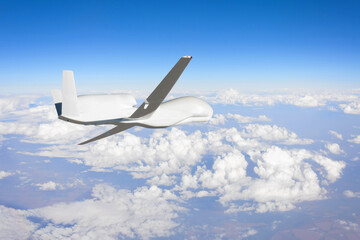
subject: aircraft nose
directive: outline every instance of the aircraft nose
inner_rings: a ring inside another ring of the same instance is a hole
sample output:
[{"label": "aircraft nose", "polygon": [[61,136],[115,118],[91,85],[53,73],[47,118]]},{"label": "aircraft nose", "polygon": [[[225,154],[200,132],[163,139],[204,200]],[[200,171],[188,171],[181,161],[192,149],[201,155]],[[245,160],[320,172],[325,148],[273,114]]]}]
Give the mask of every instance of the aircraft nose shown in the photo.
[{"label": "aircraft nose", "polygon": [[197,109],[196,110],[196,115],[203,117],[211,117],[213,114],[213,110],[211,106],[206,102],[200,99],[197,100],[199,100]]}]

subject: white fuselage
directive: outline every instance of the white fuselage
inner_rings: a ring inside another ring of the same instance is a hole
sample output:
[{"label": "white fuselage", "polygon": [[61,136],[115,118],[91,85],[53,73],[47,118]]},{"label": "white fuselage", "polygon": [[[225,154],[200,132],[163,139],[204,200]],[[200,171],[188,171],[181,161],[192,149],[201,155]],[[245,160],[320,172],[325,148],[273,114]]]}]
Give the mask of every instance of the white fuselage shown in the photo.
[{"label": "white fuselage", "polygon": [[195,122],[203,122],[207,121],[211,118],[213,111],[210,105],[204,101],[198,98],[189,96],[176,98],[160,104],[160,106],[153,112],[140,118],[132,119],[128,119],[136,109],[136,100],[131,94],[100,94],[98,95],[86,95],[78,96],[78,108],[79,110],[77,115],[69,116],[64,115],[65,118],[81,122],[89,123],[93,122],[115,120],[119,123],[130,123],[146,127],[155,128],[166,127],[181,124]]}]

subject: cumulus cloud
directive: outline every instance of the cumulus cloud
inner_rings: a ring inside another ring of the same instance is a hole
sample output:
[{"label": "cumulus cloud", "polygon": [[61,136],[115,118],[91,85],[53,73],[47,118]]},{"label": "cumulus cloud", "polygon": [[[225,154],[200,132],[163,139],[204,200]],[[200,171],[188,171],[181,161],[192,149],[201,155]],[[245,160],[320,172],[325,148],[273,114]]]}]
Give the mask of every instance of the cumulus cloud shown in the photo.
[{"label": "cumulus cloud", "polygon": [[11,172],[1,171],[0,172],[0,179],[2,179],[12,175],[13,175],[15,174]]},{"label": "cumulus cloud", "polygon": [[65,183],[57,183],[53,181],[49,181],[44,183],[33,184],[38,187],[39,190],[44,191],[45,191],[64,190],[69,188],[73,188],[78,186],[80,185],[84,185],[84,182],[80,179],[74,178],[76,179],[72,179],[72,181]]},{"label": "cumulus cloud", "polygon": [[343,192],[344,196],[346,196],[348,198],[360,198],[360,192],[354,192],[350,190],[346,190]]},{"label": "cumulus cloud", "polygon": [[[216,128],[216,130],[187,132],[177,128],[154,130],[150,136],[145,138],[128,132],[124,132],[84,146],[79,146],[74,143],[102,129],[70,124],[57,120],[53,108],[52,115],[40,117],[37,123],[34,119],[21,118],[19,113],[19,122],[0,122],[0,132],[7,134],[21,134],[25,136],[23,141],[48,144],[37,152],[28,152],[28,154],[50,157],[63,157],[74,163],[89,166],[91,171],[110,171],[123,170],[129,172],[135,178],[143,178],[150,187],[138,191],[156,191],[173,198],[179,197],[184,200],[193,197],[216,196],[222,204],[228,208],[227,212],[250,211],[262,212],[273,211],[286,211],[295,208],[297,203],[304,201],[318,200],[326,197],[326,185],[339,179],[345,166],[344,162],[334,160],[304,149],[290,149],[296,145],[304,145],[314,143],[311,139],[299,138],[297,134],[283,127],[275,125],[252,123],[268,121],[267,116],[248,117],[237,114],[228,114],[226,117],[248,125],[240,125],[236,128]],[[53,220],[51,216],[42,216],[52,221],[55,225],[48,225],[43,231],[58,233],[60,224],[71,224],[79,219],[69,218],[62,221]],[[283,103],[290,100],[281,95],[269,100],[266,96],[261,100],[250,97],[244,102],[253,103],[261,101],[267,104],[278,102],[278,98]],[[39,183],[38,187],[47,190],[65,189],[66,185],[51,182]],[[314,105],[315,99],[304,96],[298,105]],[[73,227],[60,230],[64,237],[73,235]],[[224,115],[215,115],[214,124],[220,124],[225,119]],[[84,203],[96,208],[98,200],[91,199]],[[215,159],[213,165],[205,164],[204,156]],[[41,115],[47,108],[36,107],[35,115]],[[169,227],[167,233],[155,236],[167,236],[173,227]],[[162,190],[158,186],[167,186],[170,190]],[[135,236],[118,230],[125,236]],[[62,207],[66,208],[69,206],[63,203]],[[319,99],[317,104],[323,104]],[[252,167],[248,170],[250,161]],[[242,201],[249,201],[245,205]],[[315,168],[314,163],[320,166]],[[280,147],[276,145],[287,145]]]},{"label": "cumulus cloud", "polygon": [[0,117],[5,114],[9,114],[19,110],[22,109],[28,108],[29,105],[33,103],[36,98],[38,98],[38,96],[9,96],[7,97],[0,97]]},{"label": "cumulus cloud", "polygon": [[209,121],[210,124],[214,125],[225,124],[226,120],[225,116],[222,114],[214,114],[212,118]]},{"label": "cumulus cloud", "polygon": [[46,191],[57,190],[55,189],[60,188],[62,187],[58,184],[52,181],[48,181],[50,182],[35,184],[35,185],[39,187],[39,190]]},{"label": "cumulus cloud", "polygon": [[325,197],[326,190],[320,186],[318,177],[309,164],[304,160],[313,157],[311,153],[305,150],[286,150],[276,147],[272,147],[263,152],[255,152],[250,156],[257,164],[253,171],[260,177],[253,179],[241,189],[237,186],[232,187],[224,196],[220,197],[220,202],[226,203],[237,200],[254,200],[257,204],[238,207],[234,205],[229,209],[229,212],[241,211],[254,209],[258,212],[277,211],[285,211],[295,208],[294,204],[298,202],[321,199]]},{"label": "cumulus cloud", "polygon": [[244,136],[252,138],[259,138],[268,141],[279,141],[283,143],[284,144],[290,145],[295,144],[309,144],[313,143],[313,140],[309,139],[299,139],[296,133],[288,131],[286,128],[281,127],[274,125],[273,125],[248,124],[250,125],[245,126]]},{"label": "cumulus cloud", "polygon": [[340,107],[344,112],[344,113],[353,114],[360,114],[360,101],[359,100],[345,104],[341,104],[339,105]]},{"label": "cumulus cloud", "polygon": [[[56,236],[63,238],[116,239],[119,237],[129,238],[138,237],[146,239],[153,237],[168,237],[173,233],[172,230],[178,225],[174,220],[178,217],[177,213],[185,210],[172,201],[175,196],[166,190],[162,190],[156,186],[139,188],[132,192],[125,190],[116,190],[115,188],[105,184],[99,184],[94,187],[92,195],[93,198],[78,202],[64,203],[60,203],[42,208],[27,211],[30,216],[35,216],[48,221],[47,225],[36,230],[32,236],[36,239],[52,238]],[[69,225],[69,227],[64,227],[64,225]]]},{"label": "cumulus cloud", "polygon": [[26,211],[9,208],[0,205],[0,239],[27,239],[35,229],[36,229],[37,225],[26,218]]},{"label": "cumulus cloud", "polygon": [[343,138],[342,134],[335,132],[337,131],[330,130],[329,133],[330,134],[341,140],[343,140]]},{"label": "cumulus cloud", "polygon": [[335,143],[327,143],[325,146],[328,151],[334,154],[340,154],[345,152],[340,148],[339,144]]},{"label": "cumulus cloud", "polygon": [[[0,206],[0,239],[7,239],[108,239],[129,238],[139,237],[143,239],[164,237],[168,237],[174,233],[173,230],[179,225],[175,221],[179,213],[184,211],[185,209],[179,206],[174,195],[169,190],[162,190],[156,186],[139,188],[132,192],[123,189],[118,190],[106,184],[98,184],[93,189],[92,198],[82,201],[66,203],[59,203],[41,208],[26,210],[18,210]],[[41,225],[32,222],[29,217],[34,217],[42,221]]]},{"label": "cumulus cloud", "polygon": [[[243,155],[235,149],[228,153],[216,159],[211,170],[204,167],[198,167],[194,175],[183,177],[182,184],[183,188],[215,189],[219,196],[219,201],[225,206],[229,206],[227,213],[233,213],[241,211],[255,211],[261,213],[271,211],[287,211],[295,208],[295,204],[299,202],[323,199],[326,195],[326,189],[322,187],[316,172],[312,169],[312,165],[307,162],[311,159],[322,166],[324,170],[322,174],[329,182],[333,182],[341,176],[342,170],[346,163],[334,161],[329,159],[312,153],[306,150],[288,150],[273,146],[263,151],[252,150],[247,152],[251,159],[256,165],[253,170],[257,175],[257,177],[249,177],[246,172],[248,164]],[[245,204],[237,204],[237,201],[249,201]]]}]

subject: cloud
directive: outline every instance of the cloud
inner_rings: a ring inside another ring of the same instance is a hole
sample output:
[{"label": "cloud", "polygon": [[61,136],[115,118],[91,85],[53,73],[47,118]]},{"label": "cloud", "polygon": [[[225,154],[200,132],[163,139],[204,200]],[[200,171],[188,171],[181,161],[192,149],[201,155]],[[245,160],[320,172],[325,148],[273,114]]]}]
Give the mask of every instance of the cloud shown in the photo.
[{"label": "cloud", "polygon": [[343,140],[343,138],[342,134],[335,132],[337,131],[330,130],[329,133],[330,134],[336,137],[341,140]]},{"label": "cloud", "polygon": [[[279,143],[289,146],[295,144],[308,144],[313,141],[309,139],[301,139],[294,133],[275,125],[249,124],[239,129],[233,128],[223,128],[202,133],[198,131],[187,133],[177,128],[154,130],[153,134],[146,139],[127,132],[110,137],[86,146],[76,146],[62,145],[46,147],[35,155],[64,157],[74,159],[80,159],[86,165],[103,171],[110,170],[122,170],[130,172],[134,178],[146,178],[147,184],[161,186],[174,186],[172,191],[179,191],[179,196],[185,200],[194,197],[217,196],[222,204],[230,209],[226,212],[249,211],[263,212],[272,211],[287,211],[293,209],[297,203],[304,201],[318,200],[326,197],[326,187],[327,181],[331,183],[340,178],[345,163],[332,160],[304,149],[283,149],[272,144]],[[202,159],[205,154],[214,155],[214,165],[209,169],[202,164]],[[248,161],[252,161],[255,165],[253,170],[257,177],[250,177],[248,171]],[[319,176],[309,161],[321,165]],[[250,201],[250,206],[243,206],[237,201]],[[191,168],[196,168],[195,173],[191,174]],[[246,159],[245,154],[251,159]]]},{"label": "cloud", "polygon": [[246,137],[253,138],[257,138],[268,141],[279,141],[284,144],[290,145],[297,144],[309,144],[313,143],[313,140],[309,139],[299,139],[296,133],[292,132],[290,132],[285,128],[274,125],[273,125],[248,124],[250,125],[245,126],[245,130],[243,134]]},{"label": "cloud", "polygon": [[214,114],[212,118],[213,119],[210,119],[209,123],[213,125],[224,125],[228,118],[229,119],[234,119],[237,123],[241,124],[245,123],[258,122],[262,122],[271,121],[271,119],[270,119],[264,115],[260,115],[257,117],[244,116],[239,114],[235,114],[229,113],[226,116],[226,117],[222,114]]},{"label": "cloud", "polygon": [[39,189],[40,190],[45,191],[64,190],[68,188],[71,188],[76,187],[80,185],[84,185],[84,182],[80,179],[75,178],[70,182],[61,184],[53,181],[49,181],[44,183],[35,184]]},{"label": "cloud", "polygon": [[60,203],[46,207],[37,209],[29,210],[27,214],[43,219],[49,223],[34,232],[33,237],[42,239],[46,238],[50,239],[55,237],[68,238],[113,239],[139,237],[145,239],[156,237],[167,237],[173,234],[173,230],[178,224],[174,221],[178,216],[177,212],[185,210],[172,201],[174,197],[168,190],[162,190],[156,186],[139,188],[132,192],[125,190],[116,190],[115,188],[105,184],[98,184],[93,189],[92,198],[83,201],[67,203]]},{"label": "cloud", "polygon": [[357,101],[351,102],[347,104],[341,104],[339,105],[340,107],[344,112],[344,113],[351,114],[360,114],[360,102],[358,99]]},{"label": "cloud", "polygon": [[5,207],[0,205],[0,239],[27,239],[36,228],[38,225],[30,221],[26,217],[26,210],[19,210]]},{"label": "cloud", "polygon": [[360,198],[360,192],[353,192],[350,190],[346,190],[343,192],[344,196],[346,196],[348,198]]},{"label": "cloud", "polygon": [[[85,239],[99,239],[138,238],[146,239],[151,238],[168,237],[174,234],[174,229],[179,225],[175,221],[179,213],[186,210],[179,206],[174,195],[170,191],[161,189],[155,186],[149,187],[141,187],[132,192],[123,189],[117,190],[113,187],[106,184],[98,184],[93,189],[92,194],[92,198],[82,201],[66,203],[59,203],[41,208],[25,210],[18,210],[11,208],[0,206],[0,239]],[[41,221],[41,225],[32,222],[33,220],[37,222]]]},{"label": "cloud", "polygon": [[76,165],[83,164],[83,161],[79,159],[68,159],[68,162],[78,164]]},{"label": "cloud", "polygon": [[338,221],[337,219],[337,223],[341,225],[345,230],[350,231],[359,231],[359,224],[349,221],[339,219]]},{"label": "cloud", "polygon": [[[272,146],[264,151],[257,151],[252,150],[247,152],[251,159],[256,165],[253,170],[257,175],[257,177],[249,177],[246,173],[247,163],[242,154],[235,151],[217,159],[213,165],[212,170],[208,170],[204,167],[198,168],[195,174],[195,178],[201,183],[202,188],[216,189],[218,193],[220,202],[225,206],[230,206],[226,213],[232,213],[242,211],[255,211],[260,213],[270,211],[287,211],[293,209],[298,202],[316,200],[325,198],[326,192],[325,188],[321,186],[319,179],[316,173],[308,162],[311,159],[321,165],[325,171],[321,174],[329,181],[334,183],[341,175],[342,170],[346,163],[334,161],[310,152],[306,150],[287,150]],[[248,204],[237,204],[237,201],[248,201]]]},{"label": "cloud", "polygon": [[320,165],[325,169],[325,172],[321,172],[321,174],[327,178],[327,180],[331,182],[332,183],[339,179],[342,173],[342,171],[345,167],[346,166],[345,162],[341,161],[335,161],[321,155],[316,154],[313,158],[314,161]]},{"label": "cloud", "polygon": [[221,114],[214,114],[212,118],[209,121],[210,124],[214,125],[225,124],[226,120],[225,116]]},{"label": "cloud", "polygon": [[249,228],[246,232],[241,235],[241,238],[246,238],[254,235],[257,234],[257,230],[253,229],[254,228]]},{"label": "cloud", "polygon": [[246,175],[246,168],[248,164],[243,155],[240,151],[234,149],[233,151],[218,157],[214,162],[212,170],[206,170],[202,168],[198,168],[197,171],[198,179],[202,184],[203,188],[219,188],[223,186],[228,186],[234,184],[240,184],[247,181],[248,179]]},{"label": "cloud", "polygon": [[359,93],[353,90],[345,91],[291,91],[289,90],[273,92],[246,93],[242,93],[235,89],[232,88],[218,91],[215,96],[205,96],[204,99],[215,104],[230,104],[234,105],[238,104],[246,106],[273,106],[277,104],[283,104],[301,107],[326,107],[327,110],[336,111],[338,109],[333,106],[334,104],[345,113],[350,114],[360,114],[360,100]]},{"label": "cloud", "polygon": [[38,189],[44,191],[48,191],[55,190],[61,188],[61,185],[52,181],[50,181],[45,183],[39,184],[34,184],[40,188]]},{"label": "cloud", "polygon": [[351,142],[356,144],[360,144],[360,135],[357,135],[359,136],[355,136],[353,139],[349,139],[348,142]]},{"label": "cloud", "polygon": [[[18,121],[0,123],[0,131],[6,134],[22,134],[28,143],[43,143],[48,145],[28,154],[50,157],[63,157],[74,163],[87,165],[91,171],[127,171],[135,178],[145,179],[147,184],[175,198],[188,199],[194,197],[215,196],[223,206],[228,207],[227,212],[250,211],[262,212],[273,211],[287,211],[295,208],[298,202],[317,200],[326,198],[326,185],[335,181],[341,177],[345,163],[322,156],[319,152],[314,152],[303,149],[295,149],[293,145],[305,145],[313,143],[311,139],[299,138],[297,134],[283,127],[265,124],[255,124],[250,122],[260,122],[269,120],[266,116],[250,117],[234,114],[227,114],[226,117],[247,124],[229,128],[220,128],[212,125],[212,130],[188,132],[177,128],[154,130],[149,137],[142,137],[128,132],[124,132],[84,146],[74,145],[78,141],[104,129],[79,126],[57,120],[53,109],[38,106],[18,113]],[[62,189],[69,186],[50,181],[45,183],[39,183],[38,187],[50,190]],[[48,225],[47,231],[59,231],[58,223],[51,220],[56,225]],[[214,122],[220,124],[225,119],[225,115],[215,115]],[[34,111],[36,118],[28,118],[29,111]],[[272,100],[279,99],[285,103],[284,96],[277,96]],[[313,99],[305,97],[301,102],[307,101],[313,103]],[[214,160],[213,164],[205,163],[209,158]],[[43,115],[47,111],[52,111],[51,115]],[[167,186],[167,190],[162,190],[159,186]],[[73,232],[72,226],[65,232]],[[251,98],[246,101],[258,101]],[[88,201],[96,205],[93,199]],[[76,220],[67,220],[68,224]],[[262,100],[268,103],[266,97]],[[149,191],[149,187],[142,190]]]},{"label": "cloud", "polygon": [[236,120],[239,123],[243,123],[260,122],[271,121],[271,119],[270,119],[264,115],[259,115],[256,119],[256,117],[243,116],[239,114],[234,114],[228,113],[227,116],[227,118]]},{"label": "cloud", "polygon": [[340,154],[345,152],[340,148],[339,144],[335,143],[327,143],[325,146],[328,151],[334,154]]},{"label": "cloud", "polygon": [[28,108],[29,105],[33,103],[36,98],[38,98],[38,96],[10,96],[6,97],[0,97],[0,117],[5,114],[7,115],[14,112],[15,111],[22,109]]},{"label": "cloud", "polygon": [[0,172],[0,179],[2,179],[12,175],[13,175],[15,174],[11,172],[1,171]]}]

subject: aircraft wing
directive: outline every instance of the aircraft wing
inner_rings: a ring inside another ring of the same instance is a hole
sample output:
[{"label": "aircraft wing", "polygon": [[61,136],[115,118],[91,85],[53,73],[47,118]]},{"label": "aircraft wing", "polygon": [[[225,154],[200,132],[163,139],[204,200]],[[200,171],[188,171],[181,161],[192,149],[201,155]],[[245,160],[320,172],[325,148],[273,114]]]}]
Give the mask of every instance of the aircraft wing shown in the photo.
[{"label": "aircraft wing", "polygon": [[123,131],[128,129],[134,126],[134,124],[119,124],[114,128],[100,135],[88,140],[81,143],[78,145],[82,145],[101,139],[110,136]]},{"label": "aircraft wing", "polygon": [[[155,89],[136,111],[128,118],[129,120],[133,118],[139,118],[144,116],[155,111],[159,107],[177,81],[192,58],[191,56],[185,56],[180,58],[180,59],[165,77]],[[130,122],[128,123],[120,123],[114,128],[98,136],[83,142],[78,145],[82,145],[101,139],[115,134],[128,129],[136,125]]]},{"label": "aircraft wing", "polygon": [[139,118],[144,116],[155,111],[159,107],[177,81],[192,58],[191,56],[185,56],[180,58],[180,59],[176,64],[165,77],[145,101],[129,118]]}]

